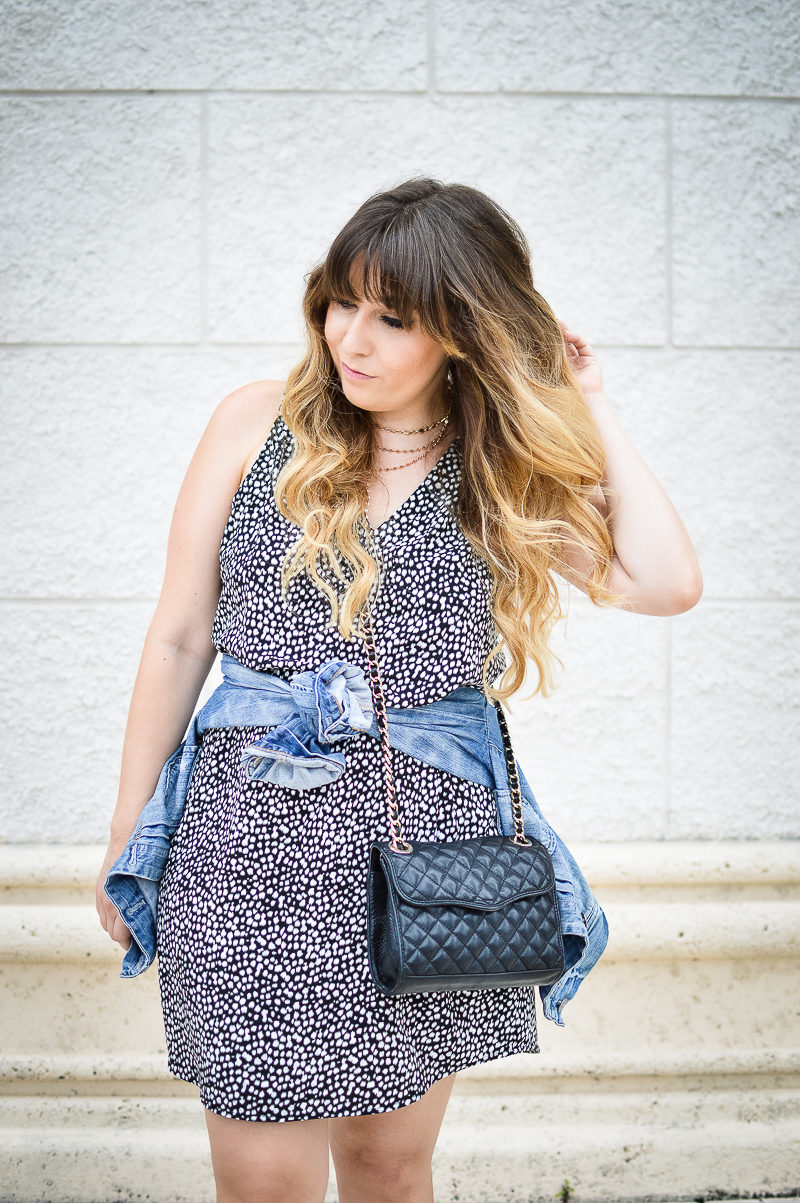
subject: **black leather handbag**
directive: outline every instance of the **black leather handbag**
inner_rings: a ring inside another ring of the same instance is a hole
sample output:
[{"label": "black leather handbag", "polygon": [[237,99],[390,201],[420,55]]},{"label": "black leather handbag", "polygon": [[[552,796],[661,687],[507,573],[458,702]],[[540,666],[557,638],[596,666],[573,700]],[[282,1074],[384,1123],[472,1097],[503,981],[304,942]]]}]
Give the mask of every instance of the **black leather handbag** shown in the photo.
[{"label": "black leather handbag", "polygon": [[470,989],[552,984],[565,973],[564,951],[552,861],[543,844],[525,835],[518,774],[503,709],[497,704],[511,787],[515,836],[499,834],[445,842],[408,842],[402,839],[388,737],[385,702],[368,606],[361,624],[367,648],[371,688],[381,739],[392,841],[374,840],[370,846],[367,878],[368,956],[370,975],[379,992],[387,995],[455,989]]}]

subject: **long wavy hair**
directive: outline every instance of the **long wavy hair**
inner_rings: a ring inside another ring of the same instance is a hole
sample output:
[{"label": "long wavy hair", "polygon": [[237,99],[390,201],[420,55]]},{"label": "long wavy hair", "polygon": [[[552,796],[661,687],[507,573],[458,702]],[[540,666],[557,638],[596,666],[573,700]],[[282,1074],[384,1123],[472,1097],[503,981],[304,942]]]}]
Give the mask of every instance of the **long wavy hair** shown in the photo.
[{"label": "long wavy hair", "polygon": [[[332,299],[358,300],[350,281],[354,265],[363,264],[362,296],[395,312],[406,328],[416,315],[422,328],[449,356],[455,429],[461,438],[463,461],[456,516],[467,539],[492,573],[490,601],[497,639],[482,668],[483,686],[489,696],[505,700],[522,686],[531,659],[538,668],[537,691],[548,697],[553,685],[552,660],[563,663],[547,645],[552,626],[563,617],[554,573],[565,542],[578,543],[593,563],[586,589],[595,605],[618,605],[624,598],[607,589],[613,546],[607,521],[589,499],[605,471],[605,450],[600,434],[567,356],[563,335],[550,306],[534,287],[528,245],[521,228],[494,200],[471,186],[415,177],[367,199],[334,239],[324,259],[307,274],[303,306],[307,340],[305,354],[289,373],[281,413],[295,440],[297,449],[276,480],[275,499],[280,511],[302,531],[281,565],[284,597],[294,576],[304,571],[329,600],[331,624],[347,639],[361,636],[359,621],[380,571],[365,542],[364,510],[374,466],[372,415],[351,404],[345,396],[323,331]],[[490,684],[490,669],[505,647],[509,656],[499,679]]]}]

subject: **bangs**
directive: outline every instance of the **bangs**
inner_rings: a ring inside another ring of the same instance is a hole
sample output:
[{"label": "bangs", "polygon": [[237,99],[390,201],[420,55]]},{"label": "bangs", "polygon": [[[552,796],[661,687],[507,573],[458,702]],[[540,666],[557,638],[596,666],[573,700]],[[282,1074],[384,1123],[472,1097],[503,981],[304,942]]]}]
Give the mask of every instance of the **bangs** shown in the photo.
[{"label": "bangs", "polygon": [[324,265],[320,283],[327,302],[336,299],[356,301],[362,297],[397,314],[405,327],[411,327],[415,316],[419,316],[423,329],[435,337],[440,337],[447,331],[441,320],[444,308],[431,254],[420,245],[420,234],[407,224],[404,229],[396,220],[382,230],[365,235],[364,231],[344,229],[331,247]]}]

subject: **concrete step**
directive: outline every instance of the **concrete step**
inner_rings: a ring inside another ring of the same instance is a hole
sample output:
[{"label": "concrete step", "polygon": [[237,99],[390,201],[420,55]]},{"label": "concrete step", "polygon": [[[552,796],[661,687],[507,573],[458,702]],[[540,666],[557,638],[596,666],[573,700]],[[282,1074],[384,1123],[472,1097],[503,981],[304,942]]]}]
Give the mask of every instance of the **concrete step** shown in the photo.
[{"label": "concrete step", "polygon": [[[569,1182],[571,1203],[653,1198],[668,1199],[733,1196],[742,1190],[742,1165],[747,1162],[747,1189],[776,1195],[798,1192],[800,1157],[800,1090],[764,1092],[752,1099],[735,1091],[701,1095],[680,1091],[660,1096],[635,1092],[538,1099],[523,1095],[465,1095],[456,1087],[445,1117],[434,1157],[436,1203],[552,1203]],[[136,1199],[138,1190],[152,1203],[213,1203],[215,1195],[205,1125],[199,1101],[156,1098],[21,1098],[5,1099],[0,1106],[0,1138],[5,1166],[4,1196],[15,1203],[30,1200],[31,1183],[38,1183],[39,1199],[54,1203],[86,1203],[87,1198]],[[338,1199],[332,1164],[327,1203]]]},{"label": "concrete step", "polygon": [[[564,1013],[565,1029],[539,1018],[541,1054],[504,1058],[459,1073],[435,1155],[436,1203],[550,1203],[568,1193],[572,1203],[780,1196],[800,1193],[800,1027],[796,985],[800,966],[800,865],[795,844],[681,845],[591,846],[574,850],[609,914],[612,931],[608,952]],[[199,1203],[215,1199],[207,1136],[198,1089],[168,1073],[156,968],[131,981],[118,978],[121,951],[101,930],[93,905],[93,887],[103,848],[0,847],[0,1152],[0,1203],[23,1203],[87,1203],[148,1197],[151,1203]],[[337,1199],[332,1171],[327,1203]]]}]

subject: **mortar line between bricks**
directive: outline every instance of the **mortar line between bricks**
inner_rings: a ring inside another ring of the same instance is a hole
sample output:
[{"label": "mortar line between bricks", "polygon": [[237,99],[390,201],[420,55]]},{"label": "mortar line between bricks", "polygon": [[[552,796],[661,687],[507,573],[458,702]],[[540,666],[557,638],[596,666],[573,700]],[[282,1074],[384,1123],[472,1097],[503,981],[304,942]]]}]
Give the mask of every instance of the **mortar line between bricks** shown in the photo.
[{"label": "mortar line between bricks", "polygon": [[208,163],[209,159],[208,148],[208,98],[204,93],[201,97],[200,108],[199,150],[200,160],[200,194],[199,239],[200,297],[201,314],[200,319],[200,328],[201,342],[204,348],[208,346],[210,323],[209,305],[208,252],[208,213],[209,207],[208,184]]},{"label": "mortar line between bricks", "polygon": [[105,350],[138,352],[143,351],[193,351],[198,354],[204,354],[228,350],[237,351],[274,349],[281,350],[292,348],[302,349],[302,344],[297,344],[274,342],[216,342],[209,339],[205,343],[198,340],[193,342],[160,343],[156,342],[32,342],[0,342],[0,353],[4,350]]},{"label": "mortar line between bricks", "polygon": [[[712,595],[705,589],[702,595],[702,605],[711,604],[717,605],[738,604],[746,605],[753,604],[793,604],[800,600],[800,595],[770,596]],[[594,608],[593,604],[587,595],[576,590],[571,590],[569,594],[570,599],[569,604],[590,614]],[[682,615],[675,616],[656,616],[662,619],[669,617],[674,621],[680,620]]]},{"label": "mortar line between bricks", "polygon": [[[205,343],[198,340],[168,343],[142,341],[138,342],[53,342],[31,340],[23,342],[0,342],[0,350],[57,350],[62,349],[89,350],[93,349],[179,351],[190,349],[206,352],[230,350],[235,351],[253,349],[276,349],[302,345],[282,342],[231,342],[208,339]],[[800,351],[800,344],[794,345],[700,344],[634,343],[612,343],[595,341],[592,346],[611,351],[688,353],[717,351],[774,354],[795,353]]]},{"label": "mortar line between bricks", "polygon": [[[312,97],[344,97],[379,98],[416,97],[423,101],[428,95],[426,88],[335,89],[331,88],[305,89],[295,87],[234,89],[152,87],[148,88],[116,89],[0,88],[0,98],[33,97],[58,98],[68,96],[85,97],[169,97],[256,98],[261,96]],[[719,103],[797,104],[800,100],[800,94],[782,95],[755,94],[640,92],[605,92],[549,90],[540,92],[489,88],[477,90],[438,90],[438,96],[460,99],[512,98],[528,101],[543,100],[585,100],[615,102],[621,100],[651,101],[666,100]]]},{"label": "mortar line between bricks", "polygon": [[437,65],[438,67],[436,36],[436,0],[427,0],[426,9],[426,42],[428,58],[427,69],[427,92],[430,97],[437,97]]},{"label": "mortar line between bricks", "polygon": [[666,300],[666,344],[674,348],[674,251],[673,226],[673,105],[668,99],[665,103],[665,265]]},{"label": "mortar line between bricks", "polygon": [[665,827],[667,839],[671,838],[673,817],[672,808],[672,730],[673,696],[672,692],[673,678],[673,653],[674,649],[672,624],[666,623],[666,683],[664,749],[664,775]]},{"label": "mortar line between bricks", "polygon": [[21,604],[30,605],[88,606],[100,604],[132,604],[153,606],[157,604],[158,598],[154,595],[150,597],[135,597],[131,596],[113,597],[96,595],[89,597],[75,597],[57,596],[48,598],[27,596],[13,597],[0,596],[0,606]]}]

